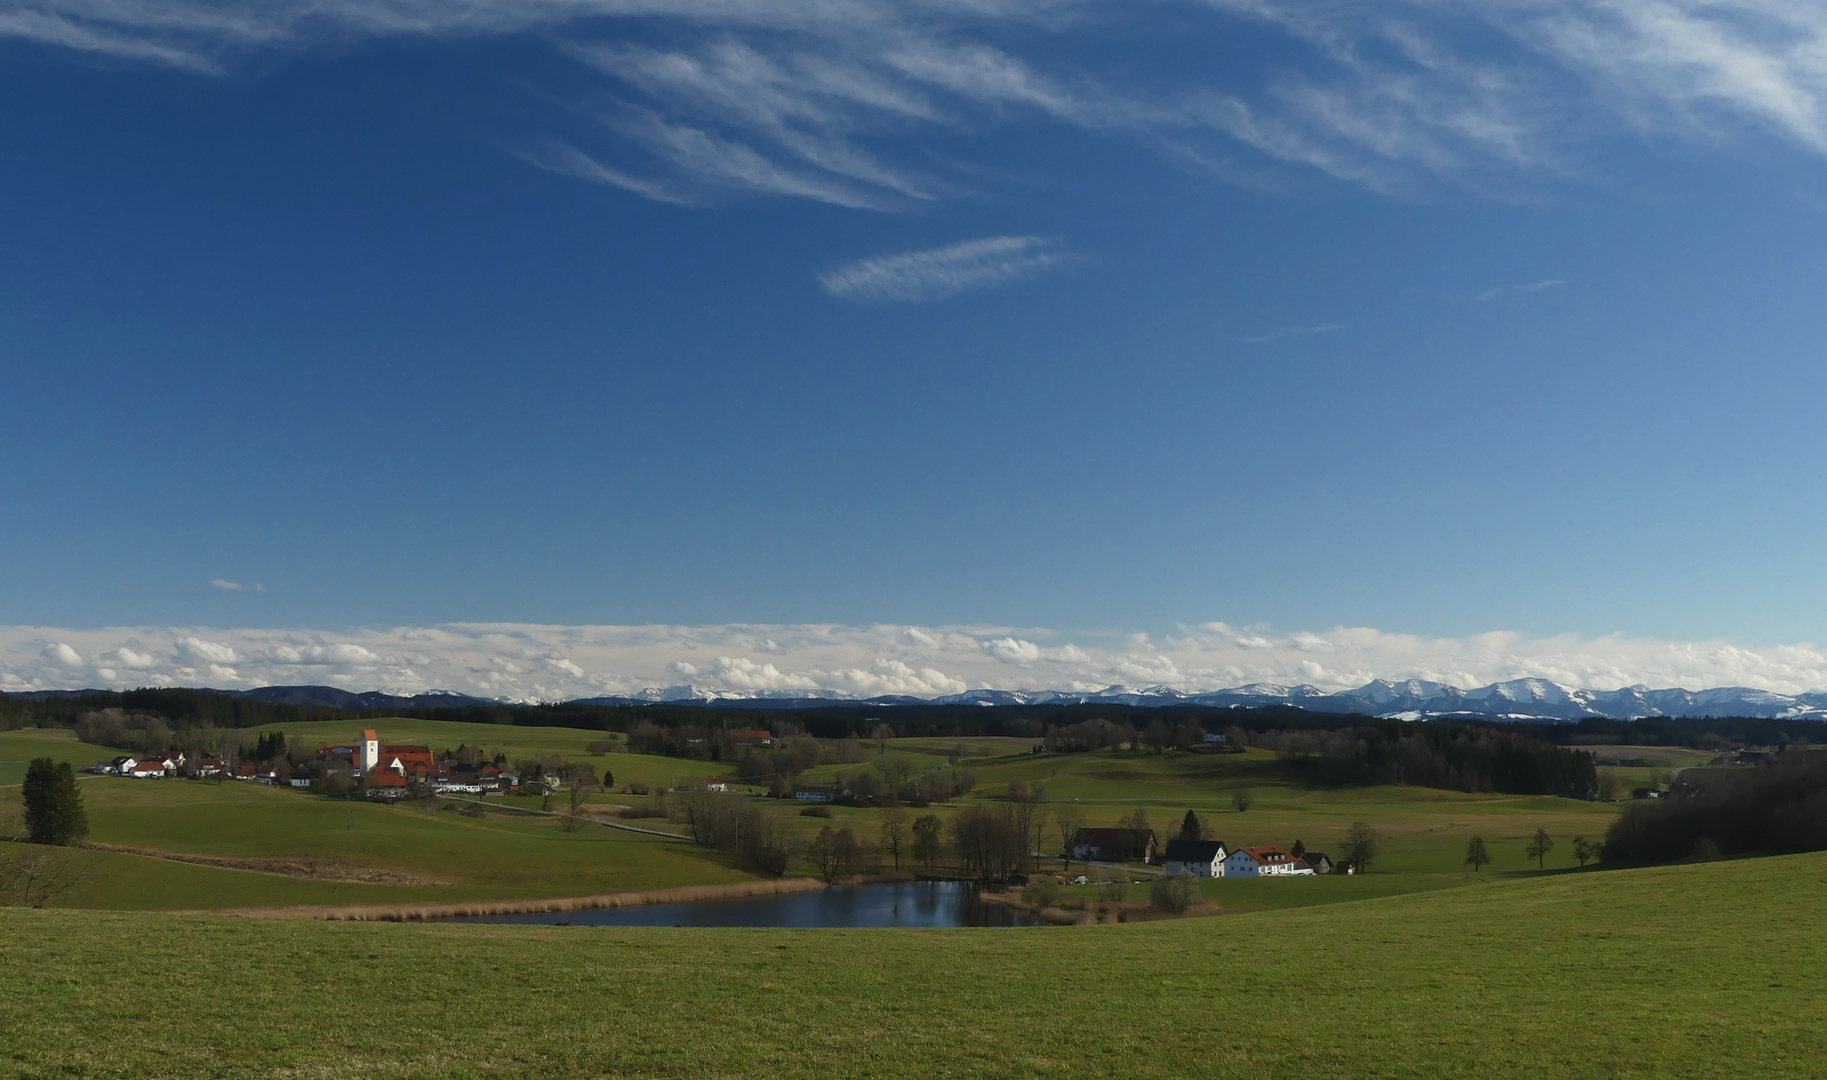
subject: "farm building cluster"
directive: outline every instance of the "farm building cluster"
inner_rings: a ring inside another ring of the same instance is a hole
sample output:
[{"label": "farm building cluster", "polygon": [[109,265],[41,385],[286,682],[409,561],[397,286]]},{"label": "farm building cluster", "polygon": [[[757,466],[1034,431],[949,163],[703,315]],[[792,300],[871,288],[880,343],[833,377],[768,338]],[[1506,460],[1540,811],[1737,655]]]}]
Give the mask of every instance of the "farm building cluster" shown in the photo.
[{"label": "farm building cluster", "polygon": [[1164,851],[1158,849],[1154,830],[1131,828],[1087,828],[1077,831],[1070,854],[1078,860],[1115,863],[1137,862],[1162,864],[1168,874],[1206,878],[1235,877],[1310,876],[1334,873],[1335,867],[1327,853],[1299,850],[1290,851],[1274,845],[1247,846],[1233,849],[1220,840],[1170,839]]},{"label": "farm building cluster", "polygon": [[427,745],[385,743],[373,729],[367,729],[354,741],[320,747],[301,768],[284,761],[230,761],[215,753],[188,756],[182,752],[122,756],[94,765],[90,772],[141,779],[220,777],[297,788],[349,786],[350,790],[375,799],[392,799],[427,793],[484,796],[522,791],[521,777],[495,763],[439,759]]}]

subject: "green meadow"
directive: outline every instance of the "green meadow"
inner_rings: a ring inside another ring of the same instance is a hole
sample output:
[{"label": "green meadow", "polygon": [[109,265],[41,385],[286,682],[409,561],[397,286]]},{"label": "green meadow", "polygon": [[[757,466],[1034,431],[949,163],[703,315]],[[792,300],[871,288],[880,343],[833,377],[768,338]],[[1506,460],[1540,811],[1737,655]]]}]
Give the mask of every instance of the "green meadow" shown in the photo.
[{"label": "green meadow", "polygon": [[78,741],[73,732],[62,729],[32,729],[0,732],[0,789],[22,783],[28,762],[39,757],[48,757],[55,761],[67,762],[80,772],[100,761],[109,760],[127,751],[89,745]]},{"label": "green meadow", "polygon": [[1827,885],[1827,854],[1645,869],[1551,874],[1350,903],[1151,923],[1069,928],[913,930],[775,930],[338,923],[119,912],[0,910],[0,1077],[315,1077],[319,1078],[670,1077],[1190,1077],[1818,1077],[1827,993],[1827,944],[1809,931]]}]

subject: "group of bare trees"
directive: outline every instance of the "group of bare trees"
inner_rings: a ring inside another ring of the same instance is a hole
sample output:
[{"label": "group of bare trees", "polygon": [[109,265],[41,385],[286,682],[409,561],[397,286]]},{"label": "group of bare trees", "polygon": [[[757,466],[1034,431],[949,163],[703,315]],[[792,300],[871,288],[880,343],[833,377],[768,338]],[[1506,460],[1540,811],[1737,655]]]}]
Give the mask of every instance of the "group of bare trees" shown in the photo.
[{"label": "group of bare trees", "polygon": [[838,827],[824,826],[807,847],[807,857],[828,885],[834,883],[840,878],[856,874],[862,865],[865,857],[865,848],[849,826]]},{"label": "group of bare trees", "polygon": [[116,706],[79,713],[72,725],[79,741],[90,745],[145,755],[180,753],[192,758],[216,753],[226,760],[254,760],[265,762],[275,759],[302,760],[303,744],[289,745],[283,736],[266,735],[256,739],[244,731],[214,726],[207,721],[174,726],[157,714],[133,712]]},{"label": "group of bare trees", "polygon": [[912,821],[911,828],[913,837],[912,854],[915,861],[926,866],[929,871],[933,870],[942,852],[942,836],[945,826],[941,818],[934,814],[926,814]]},{"label": "group of bare trees", "polygon": [[952,816],[948,826],[961,869],[967,875],[987,880],[1002,879],[1029,867],[1029,835],[1025,820],[1019,815],[1015,804],[1004,803],[997,805],[982,805],[965,808]]},{"label": "group of bare trees", "polygon": [[791,853],[785,826],[742,796],[724,792],[688,791],[673,794],[672,814],[684,824],[691,839],[698,845],[738,856],[762,872],[777,876],[785,872]]}]

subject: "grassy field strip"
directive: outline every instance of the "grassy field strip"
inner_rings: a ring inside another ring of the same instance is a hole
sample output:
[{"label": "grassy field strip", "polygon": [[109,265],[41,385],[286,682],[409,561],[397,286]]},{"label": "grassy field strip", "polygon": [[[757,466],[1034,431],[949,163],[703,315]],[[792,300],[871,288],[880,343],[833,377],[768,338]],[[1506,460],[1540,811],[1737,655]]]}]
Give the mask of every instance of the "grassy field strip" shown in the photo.
[{"label": "grassy field strip", "polygon": [[[565,812],[538,809],[450,796],[443,796],[444,800],[449,802],[504,809],[534,815],[556,818],[567,816]],[[681,834],[629,825],[616,821],[592,817],[587,819],[590,823],[629,832],[689,842],[691,837]]]},{"label": "grassy field strip", "polygon": [[[895,931],[541,927],[497,925],[318,923],[123,913],[0,910],[0,1077],[139,1077],[488,1078],[956,1078],[1284,1078],[1337,1075],[1374,1080],[1572,1077],[1632,1079],[1818,1077],[1827,1043],[1818,1019],[1827,1005],[1827,939],[1806,932],[1784,933],[1781,948],[1743,947],[1743,928],[1812,926],[1827,877],[1827,856],[1812,855],[1522,879],[1338,905],[1126,926]],[[148,942],[158,943],[159,963],[132,962]]]},{"label": "grassy field strip", "polygon": [[264,908],[222,913],[261,918],[372,922],[404,922],[514,914],[571,912],[666,904],[753,898],[819,890],[828,887],[822,879],[797,877],[758,881],[640,890],[580,897],[561,897],[538,900],[476,901],[438,904],[372,905],[280,909]]}]

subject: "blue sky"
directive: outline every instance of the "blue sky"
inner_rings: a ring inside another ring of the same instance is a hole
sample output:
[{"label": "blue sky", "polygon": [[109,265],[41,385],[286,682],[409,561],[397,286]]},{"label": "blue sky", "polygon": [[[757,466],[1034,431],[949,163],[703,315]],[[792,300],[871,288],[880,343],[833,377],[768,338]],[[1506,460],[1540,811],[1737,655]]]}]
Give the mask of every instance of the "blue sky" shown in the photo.
[{"label": "blue sky", "polygon": [[[1644,656],[1771,655],[1821,639],[1822,284],[1827,235],[1827,10],[1755,0],[1342,4],[706,0],[285,5],[0,0],[0,308],[1,473],[0,680],[321,681],[247,663],[263,646],[169,628],[255,629],[321,648],[383,626],[951,627],[1000,662],[993,642],[1098,643],[1115,658],[1215,623],[1281,637],[1348,626],[1455,646],[1371,654],[1324,676],[1550,674],[1576,681],[1744,678],[1814,689],[1815,667],[1649,662]],[[893,632],[817,670],[941,664]],[[1179,664],[1169,682],[1303,676],[1295,648],[1280,667]],[[1491,633],[1565,644],[1557,667],[1532,645],[1470,663],[1459,646]],[[596,661],[613,685],[669,678],[657,653]],[[1142,677],[1114,660],[1089,670],[1017,669],[1012,684]],[[232,677],[202,668],[192,638],[242,657]],[[408,662],[334,677],[408,687]],[[159,666],[95,661],[118,646]]]}]

